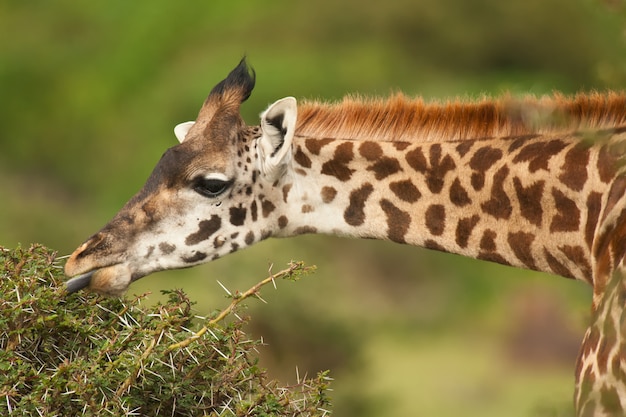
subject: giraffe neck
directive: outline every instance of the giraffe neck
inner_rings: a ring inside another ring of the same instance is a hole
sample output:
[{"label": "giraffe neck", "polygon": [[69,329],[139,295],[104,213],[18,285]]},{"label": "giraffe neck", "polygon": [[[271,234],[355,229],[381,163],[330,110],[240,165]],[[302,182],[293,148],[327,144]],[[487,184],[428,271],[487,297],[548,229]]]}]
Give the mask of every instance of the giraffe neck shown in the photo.
[{"label": "giraffe neck", "polygon": [[283,196],[291,212],[279,220],[283,236],[312,232],[354,237],[390,240],[514,266],[547,272],[591,282],[593,278],[592,246],[601,210],[614,175],[602,171],[609,158],[605,147],[589,145],[574,134],[559,136],[552,134],[508,138],[435,142],[408,142],[322,139],[300,136],[295,138],[291,180],[283,188]]}]

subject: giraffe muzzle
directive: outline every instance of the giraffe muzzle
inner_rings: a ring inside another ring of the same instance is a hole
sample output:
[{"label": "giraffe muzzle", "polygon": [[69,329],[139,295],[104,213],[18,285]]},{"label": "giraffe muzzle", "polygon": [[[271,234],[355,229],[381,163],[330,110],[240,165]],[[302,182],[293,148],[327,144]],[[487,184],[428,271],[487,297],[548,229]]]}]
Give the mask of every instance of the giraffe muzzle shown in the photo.
[{"label": "giraffe muzzle", "polygon": [[117,263],[109,266],[98,268],[76,276],[66,282],[66,289],[69,294],[83,289],[87,289],[103,295],[112,296],[120,296],[125,292],[132,281],[139,278],[144,275],[137,273],[133,273],[128,265],[123,263]]}]

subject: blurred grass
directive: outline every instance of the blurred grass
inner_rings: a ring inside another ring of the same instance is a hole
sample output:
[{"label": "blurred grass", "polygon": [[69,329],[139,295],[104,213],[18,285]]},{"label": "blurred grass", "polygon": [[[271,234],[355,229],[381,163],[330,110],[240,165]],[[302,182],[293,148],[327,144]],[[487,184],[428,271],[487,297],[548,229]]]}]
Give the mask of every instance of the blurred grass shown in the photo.
[{"label": "blurred grass", "polygon": [[[258,73],[257,88],[241,111],[248,122],[254,124],[265,105],[281,97],[337,99],[347,93],[385,95],[394,90],[430,98],[497,94],[507,90],[516,94],[620,88],[626,84],[625,13],[624,1],[560,0],[495,1],[427,0],[294,2],[285,0],[257,3],[242,0],[130,3],[116,0],[105,3],[10,1],[0,4],[0,139],[0,245],[11,247],[38,241],[67,254],[105,223],[142,184],[163,151],[174,144],[173,125],[194,118],[207,93],[246,54]],[[216,278],[230,287],[247,287],[274,262],[277,266],[297,258],[320,267],[316,278],[264,294],[270,305],[252,309],[252,331],[268,343],[262,358],[275,375],[295,379],[295,366],[303,374],[331,368],[336,378],[334,400],[337,415],[421,415],[457,415],[445,385],[434,383],[448,364],[454,364],[459,384],[496,380],[500,389],[490,397],[472,391],[457,402],[477,415],[550,414],[554,403],[567,412],[573,388],[573,350],[583,333],[591,291],[580,283],[388,243],[346,240],[308,235],[287,241],[273,240],[199,268],[157,274],[132,285],[131,293],[183,287],[208,314],[223,295]],[[407,380],[399,375],[408,368],[413,375]]]}]

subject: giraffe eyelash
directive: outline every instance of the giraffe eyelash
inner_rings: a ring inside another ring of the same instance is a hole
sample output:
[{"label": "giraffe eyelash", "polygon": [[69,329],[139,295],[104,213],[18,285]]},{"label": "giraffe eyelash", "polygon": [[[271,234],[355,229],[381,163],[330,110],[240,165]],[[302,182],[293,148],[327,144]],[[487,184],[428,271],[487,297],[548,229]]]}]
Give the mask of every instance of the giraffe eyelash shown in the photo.
[{"label": "giraffe eyelash", "polygon": [[226,177],[220,174],[219,176],[215,175],[207,176],[208,177],[200,176],[194,179],[192,183],[192,189],[199,194],[205,197],[211,198],[215,198],[222,194],[231,186],[233,181],[226,179]]}]

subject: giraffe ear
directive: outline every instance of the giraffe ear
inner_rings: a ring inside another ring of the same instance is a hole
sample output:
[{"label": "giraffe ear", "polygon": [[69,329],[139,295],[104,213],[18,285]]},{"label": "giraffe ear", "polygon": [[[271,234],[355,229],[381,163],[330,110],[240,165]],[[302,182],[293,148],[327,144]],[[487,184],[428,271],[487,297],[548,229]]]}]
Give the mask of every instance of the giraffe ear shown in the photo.
[{"label": "giraffe ear", "polygon": [[261,126],[262,134],[259,140],[258,152],[259,152],[261,172],[272,179],[276,179],[287,162],[290,155],[292,140],[294,135],[297,117],[297,103],[295,98],[291,97],[287,97],[274,102],[261,116]]},{"label": "giraffe ear", "polygon": [[195,123],[195,121],[189,121],[187,122],[181,123],[175,126],[174,131],[176,137],[181,144],[184,140],[188,132]]}]

